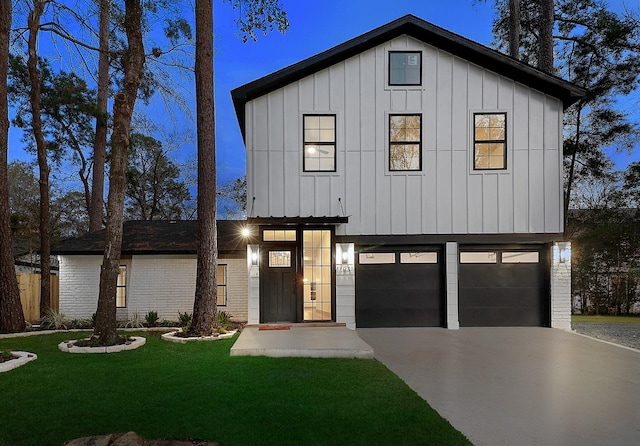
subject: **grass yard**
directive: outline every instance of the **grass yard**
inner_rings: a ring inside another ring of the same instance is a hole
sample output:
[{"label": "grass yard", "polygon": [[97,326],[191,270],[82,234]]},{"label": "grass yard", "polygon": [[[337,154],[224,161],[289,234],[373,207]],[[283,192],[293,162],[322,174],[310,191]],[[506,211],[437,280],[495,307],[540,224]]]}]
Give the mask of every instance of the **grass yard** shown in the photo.
[{"label": "grass yard", "polygon": [[77,333],[65,333],[0,340],[0,348],[36,352],[38,359],[10,372],[0,374],[0,446],[29,445],[61,445],[70,439],[107,433],[135,431],[144,438],[189,438],[218,441],[222,445],[269,445],[332,444],[341,445],[400,444],[465,445],[470,443],[401,380],[376,360],[243,357],[229,357],[229,350],[236,339],[182,344],[163,342],[157,334],[145,333],[147,344],[137,350],[113,354],[71,354],[58,351],[57,345],[60,341],[82,337]]},{"label": "grass yard", "polygon": [[640,316],[622,316],[600,315],[572,315],[571,318],[572,322],[604,323],[609,324],[613,323],[628,324],[633,324],[640,325]]}]

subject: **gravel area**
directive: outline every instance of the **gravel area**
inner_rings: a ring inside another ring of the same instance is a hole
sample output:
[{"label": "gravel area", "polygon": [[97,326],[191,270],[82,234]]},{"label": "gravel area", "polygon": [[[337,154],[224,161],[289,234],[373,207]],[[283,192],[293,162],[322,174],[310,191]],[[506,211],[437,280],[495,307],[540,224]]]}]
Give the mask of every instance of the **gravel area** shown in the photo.
[{"label": "gravel area", "polygon": [[573,322],[572,329],[579,333],[610,342],[633,348],[640,350],[640,324],[608,323]]}]

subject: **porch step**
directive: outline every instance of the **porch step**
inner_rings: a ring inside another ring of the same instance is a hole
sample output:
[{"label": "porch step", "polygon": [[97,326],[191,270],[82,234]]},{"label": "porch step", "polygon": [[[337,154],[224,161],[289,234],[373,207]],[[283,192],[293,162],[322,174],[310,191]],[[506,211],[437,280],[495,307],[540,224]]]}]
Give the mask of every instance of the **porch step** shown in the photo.
[{"label": "porch step", "polygon": [[333,327],[346,327],[346,323],[328,322],[306,322],[302,323],[272,323],[250,324],[245,325],[245,327],[257,327],[263,330],[275,329],[279,329],[284,326],[300,328],[310,328]]},{"label": "porch step", "polygon": [[230,356],[302,357],[329,358],[355,358],[372,359],[374,355],[373,349],[352,330],[348,329],[344,324],[323,325],[314,327],[307,324],[292,324],[289,330],[260,330],[259,325],[246,326],[230,351]]}]

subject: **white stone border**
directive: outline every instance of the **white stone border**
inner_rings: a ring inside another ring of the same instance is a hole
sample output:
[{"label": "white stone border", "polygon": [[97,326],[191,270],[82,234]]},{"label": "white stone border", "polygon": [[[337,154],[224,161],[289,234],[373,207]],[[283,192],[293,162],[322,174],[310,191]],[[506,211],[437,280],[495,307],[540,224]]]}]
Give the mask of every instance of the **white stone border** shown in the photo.
[{"label": "white stone border", "polygon": [[114,353],[129,350],[137,349],[146,343],[146,338],[142,337],[130,337],[134,341],[123,344],[104,347],[75,347],[76,340],[61,342],[58,346],[60,351],[72,353]]},{"label": "white stone border", "polygon": [[37,355],[33,353],[22,351],[10,351],[10,353],[18,357],[17,359],[13,359],[2,363],[0,363],[0,373],[7,372],[23,365],[29,362],[37,359]]},{"label": "white stone border", "polygon": [[233,330],[224,334],[220,334],[217,336],[210,336],[188,337],[184,337],[176,336],[177,331],[173,331],[162,335],[161,338],[166,341],[185,344],[190,341],[212,341],[231,338],[237,333],[237,330]]}]

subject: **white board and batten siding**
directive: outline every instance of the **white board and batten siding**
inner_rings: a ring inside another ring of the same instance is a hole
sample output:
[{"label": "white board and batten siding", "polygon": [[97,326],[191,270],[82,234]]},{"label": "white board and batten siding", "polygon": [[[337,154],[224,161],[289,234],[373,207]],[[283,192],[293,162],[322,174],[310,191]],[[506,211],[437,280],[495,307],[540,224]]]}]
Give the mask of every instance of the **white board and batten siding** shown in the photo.
[{"label": "white board and batten siding", "polygon": [[[340,200],[350,223],[338,227],[338,235],[556,233],[563,230],[561,174],[562,162],[561,148],[562,108],[561,101],[410,37],[402,36],[246,103],[246,130],[248,197],[255,197],[253,215],[262,217],[325,216],[343,215]],[[473,171],[473,112],[507,112],[507,169],[502,171]],[[388,172],[388,115],[393,113],[422,113],[422,170],[418,172]],[[336,114],[336,172],[303,172],[303,114]],[[422,50],[423,81],[420,87],[388,87],[386,81],[388,50]]]}]

